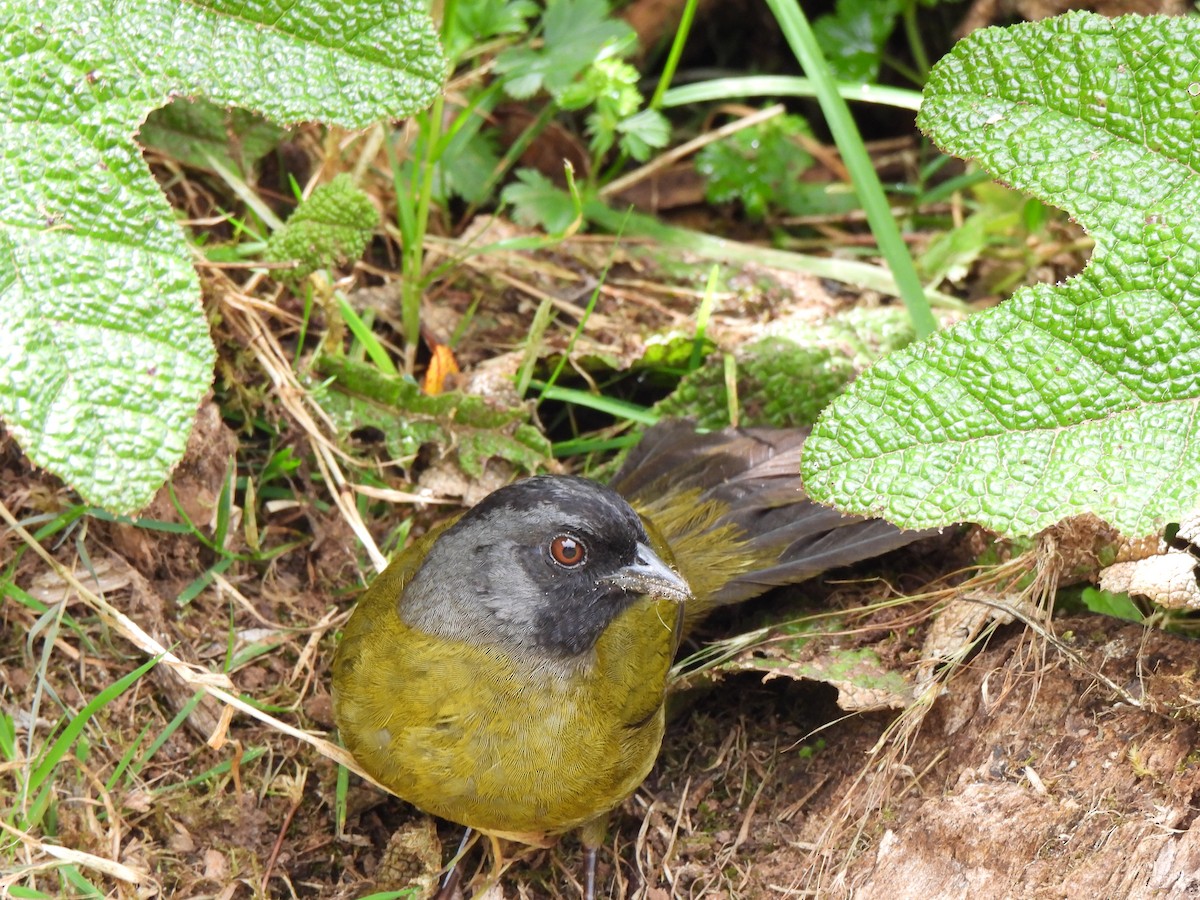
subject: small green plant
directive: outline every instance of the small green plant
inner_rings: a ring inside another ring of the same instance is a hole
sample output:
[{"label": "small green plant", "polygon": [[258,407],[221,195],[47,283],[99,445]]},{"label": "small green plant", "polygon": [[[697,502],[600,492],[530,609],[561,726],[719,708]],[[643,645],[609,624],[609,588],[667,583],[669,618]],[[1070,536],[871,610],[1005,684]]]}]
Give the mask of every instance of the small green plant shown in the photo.
[{"label": "small green plant", "polygon": [[[401,304],[406,344],[405,371],[411,375],[415,366],[421,297],[432,276],[424,268],[424,239],[438,206],[457,196],[473,204],[484,203],[524,150],[562,109],[584,111],[593,159],[585,182],[594,184],[609,151],[617,144],[623,156],[645,159],[651,150],[665,145],[670,134],[664,116],[644,107],[635,69],[619,58],[634,49],[633,31],[612,16],[605,0],[551,0],[534,28],[529,25],[538,7],[522,0],[499,5],[481,0],[458,0],[445,5],[441,37],[455,68],[470,86],[459,93],[447,128],[445,99],[438,97],[429,111],[416,119],[415,134],[406,140],[405,153],[393,152],[393,176],[397,189],[397,225],[400,232],[403,276]],[[542,174],[524,169],[503,196],[521,221],[543,225],[551,234],[563,234],[579,216],[579,202],[556,192]],[[495,131],[483,125],[502,96],[527,100],[544,91],[550,102],[501,158]],[[480,48],[500,48],[492,63],[497,79],[476,78],[473,73],[482,62]]]},{"label": "small green plant", "polygon": [[644,108],[645,101],[637,85],[639,72],[620,58],[634,49],[634,35],[629,26],[614,18],[605,0],[556,0],[548,5],[542,21],[543,46],[514,48],[502,53],[495,62],[506,93],[515,98],[529,98],[539,91],[545,91],[553,103],[563,110],[590,110],[585,117],[592,155],[592,172],[600,172],[605,155],[617,143],[623,154],[644,161],[652,150],[666,145],[670,129],[664,117],[655,110]]},{"label": "small green plant", "polygon": [[[548,5],[542,24],[543,46],[512,48],[499,56],[495,62],[505,92],[514,98],[529,98],[544,90],[553,110],[586,111],[585,120],[591,156],[585,181],[585,193],[590,194],[618,170],[624,157],[644,162],[652,151],[666,145],[670,136],[669,122],[656,109],[648,108],[638,86],[639,72],[621,58],[634,49],[634,36],[630,27],[613,18],[605,0],[559,0]],[[541,220],[544,212],[553,214],[556,207],[540,202],[538,196],[510,188],[502,196],[515,207],[518,215],[530,220]],[[620,158],[610,166],[606,157],[615,145]],[[531,187],[532,172],[521,179]]]},{"label": "small green plant", "polygon": [[316,361],[317,372],[333,378],[339,390],[320,390],[316,396],[343,436],[364,428],[376,428],[382,436],[389,457],[403,465],[411,464],[422,446],[430,445],[453,450],[460,467],[469,477],[479,477],[488,459],[495,457],[505,459],[528,472],[534,472],[550,455],[549,443],[530,421],[528,408],[505,409],[495,407],[480,397],[448,392],[433,396],[423,393],[415,382],[399,375],[380,372],[377,367],[336,355],[321,355]]},{"label": "small green plant", "polygon": [[909,345],[915,339],[911,324],[902,309],[854,309],[814,326],[807,323],[782,329],[748,344],[725,357],[716,357],[683,377],[677,389],[657,405],[654,412],[663,417],[690,416],[703,428],[715,430],[736,423],[744,426],[809,427],[825,407],[860,373],[881,357]]},{"label": "small green plant", "polygon": [[[1058,217],[1042,202],[991,182],[973,185],[962,194],[971,213],[958,225],[936,235],[916,260],[919,271],[927,284],[939,284],[946,280],[957,284],[976,274],[974,263],[986,256],[991,263],[984,278],[976,283],[976,289],[1000,296],[1007,296],[1028,279],[1030,273],[1047,261],[1047,257],[1064,249],[1051,235],[1051,227]],[[1083,237],[1084,245],[1091,242]]]},{"label": "small green plant", "polygon": [[294,212],[283,227],[273,232],[267,243],[264,258],[270,262],[294,262],[297,268],[285,271],[286,278],[297,283],[319,269],[360,258],[378,223],[378,213],[368,196],[355,186],[350,175],[342,173],[326,184],[319,186]]},{"label": "small green plant", "polygon": [[[886,65],[917,85],[922,85],[929,68],[925,44],[917,18],[918,8],[934,6],[946,0],[838,0],[833,11],[815,20],[813,26],[834,72],[839,79],[849,82],[871,82],[877,79],[882,65]],[[902,23],[916,70],[888,54],[886,46],[898,23]]]},{"label": "small green plant", "polygon": [[740,202],[747,216],[755,220],[762,220],[770,210],[796,215],[816,211],[814,198],[823,187],[803,184],[801,176],[813,163],[813,157],[798,145],[796,138],[813,136],[807,122],[799,116],[786,115],[774,118],[754,128],[748,128],[704,148],[697,156],[696,167],[706,181],[706,197],[712,203]]},{"label": "small green plant", "polygon": [[29,764],[17,770],[16,802],[6,817],[8,823],[25,831],[43,824],[48,816],[52,818],[55,799],[54,788],[59,772],[69,753],[86,754],[85,730],[94,716],[107,705],[127,691],[159,661],[154,657],[105,688],[77,712],[68,711],[50,738],[36,750],[32,745],[32,735],[27,749]]}]

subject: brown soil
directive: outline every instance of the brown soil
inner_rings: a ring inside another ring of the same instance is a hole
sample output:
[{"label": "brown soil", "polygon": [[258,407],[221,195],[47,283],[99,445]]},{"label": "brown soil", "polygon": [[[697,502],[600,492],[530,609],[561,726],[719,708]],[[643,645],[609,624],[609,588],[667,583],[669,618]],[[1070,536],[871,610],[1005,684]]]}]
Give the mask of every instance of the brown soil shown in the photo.
[{"label": "brown soil", "polygon": [[[894,771],[874,771],[869,777],[890,779],[886,803],[870,811],[856,845],[844,842],[819,861],[807,853],[845,802],[866,793],[860,772],[886,719],[874,714],[842,722],[824,733],[825,750],[806,761],[793,752],[771,756],[778,764],[758,806],[749,839],[736,854],[745,877],[735,888],[738,896],[779,896],[779,888],[807,888],[827,896],[889,897],[1058,898],[1195,896],[1200,889],[1200,829],[1195,825],[1200,777],[1200,758],[1196,754],[1196,642],[1103,619],[1077,618],[1055,624],[1086,663],[1087,671],[1053,653],[1031,661],[1020,626],[1010,626],[950,682]],[[749,730],[750,746],[773,747],[786,707]],[[1098,686],[1092,671],[1103,672],[1141,701],[1138,708]],[[791,817],[796,799],[815,788],[816,793]],[[789,706],[802,702],[802,692],[791,688]]]},{"label": "brown soil", "polygon": [[[658,768],[616,816],[601,866],[601,896],[666,897],[1184,897],[1200,893],[1200,829],[1195,825],[1200,773],[1196,744],[1196,643],[1092,615],[1056,621],[1054,630],[1076,659],[1037,641],[1019,624],[1006,626],[946,683],[922,721],[910,710],[904,738],[895,737],[895,711],[843,715],[828,685],[738,674],[679,697]],[[85,870],[112,897],[359,897],[416,883],[428,886],[461,835],[352,778],[346,832],[339,838],[335,810],[335,766],[303,744],[236,715],[220,751],[204,745],[221,720],[221,705],[204,701],[137,772],[103,786],[132,747],[135,760],[192,696],[164,666],[96,714],[87,749],[58,767],[46,840],[132,865],[147,875],[138,888]],[[96,580],[111,601],[182,656],[220,669],[229,647],[265,640],[271,648],[238,663],[231,675],[238,688],[299,726],[318,731],[331,726],[326,682],[334,635],[327,612],[348,602],[333,596],[312,562],[330,551],[311,544],[237,580],[241,601],[206,590],[185,608],[164,600],[211,560],[203,548],[182,551],[178,536],[165,536],[157,554],[127,534],[94,523],[84,539]],[[66,613],[81,631],[60,627],[43,675],[38,672],[47,627],[26,606],[6,601],[0,641],[0,706],[16,719],[23,748],[34,695],[42,689],[35,753],[64,705],[75,711],[142,658],[69,598]],[[554,849],[528,852],[481,897],[578,896],[579,847],[571,837]],[[3,500],[26,515],[51,496],[8,446],[2,461],[11,479]],[[62,587],[29,552],[18,563],[16,583],[46,603],[62,597]],[[883,659],[911,668],[919,627]],[[804,591],[821,603],[853,604],[846,585]],[[469,885],[486,881],[489,864],[474,850],[464,863]],[[58,557],[81,571],[75,541],[58,544]],[[65,889],[52,869],[36,883],[53,897]],[[12,765],[0,768],[0,789],[11,799]],[[223,477],[223,466],[205,474],[182,470],[206,484]],[[891,727],[893,752],[871,753]],[[0,549],[10,559],[18,545],[10,532]],[[325,543],[349,546],[349,538],[330,535]]]}]

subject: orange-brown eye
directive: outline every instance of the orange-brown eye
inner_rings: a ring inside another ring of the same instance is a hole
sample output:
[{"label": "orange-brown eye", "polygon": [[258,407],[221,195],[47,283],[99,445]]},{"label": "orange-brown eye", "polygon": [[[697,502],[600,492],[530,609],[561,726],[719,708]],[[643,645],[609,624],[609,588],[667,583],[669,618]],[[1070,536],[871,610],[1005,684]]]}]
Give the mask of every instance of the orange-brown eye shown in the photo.
[{"label": "orange-brown eye", "polygon": [[568,535],[559,535],[552,540],[549,546],[550,553],[555,562],[566,567],[575,567],[581,565],[586,560],[586,549],[584,544],[575,538]]}]

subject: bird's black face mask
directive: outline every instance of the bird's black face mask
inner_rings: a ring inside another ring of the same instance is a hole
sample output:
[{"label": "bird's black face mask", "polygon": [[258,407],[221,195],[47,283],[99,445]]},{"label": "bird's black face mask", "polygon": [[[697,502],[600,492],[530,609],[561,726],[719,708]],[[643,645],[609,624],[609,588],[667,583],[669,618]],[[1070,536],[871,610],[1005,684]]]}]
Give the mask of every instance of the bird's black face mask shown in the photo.
[{"label": "bird's black face mask", "polygon": [[493,493],[440,537],[405,592],[400,614],[406,623],[426,631],[478,643],[497,643],[510,650],[564,658],[588,653],[613,619],[644,594],[658,594],[685,599],[687,584],[653,553],[641,522],[634,510],[613,490],[583,478],[528,478]]}]

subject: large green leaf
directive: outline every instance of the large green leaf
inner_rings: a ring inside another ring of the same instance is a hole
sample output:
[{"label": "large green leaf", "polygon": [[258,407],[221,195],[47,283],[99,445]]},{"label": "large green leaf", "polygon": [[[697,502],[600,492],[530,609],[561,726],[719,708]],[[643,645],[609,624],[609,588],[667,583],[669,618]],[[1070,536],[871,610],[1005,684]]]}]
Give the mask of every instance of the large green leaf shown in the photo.
[{"label": "large green leaf", "polygon": [[194,410],[210,383],[214,356],[186,241],[140,155],[133,136],[148,113],[178,96],[199,96],[261,112],[282,123],[313,119],[354,127],[423,109],[440,88],[444,65],[432,26],[417,3],[325,0],[280,3],[159,0],[135,2],[0,0],[0,413],[33,461],[59,474],[89,501],[123,513],[144,506],[182,455]]},{"label": "large green leaf", "polygon": [[1200,396],[1200,158],[1200,20],[1129,16],[1114,20],[1079,12],[1043,22],[974,33],[934,68],[918,122],[946,151],[977,160],[997,177],[1073,214],[1096,240],[1095,255],[1083,272],[1062,285],[1038,285],[934,338],[885,359],[827,409],[806,448],[804,475],[812,495],[851,511],[880,514],[910,528],[973,521],[1007,534],[1029,534],[1072,514],[1095,513],[1131,536],[1151,533],[1200,503],[1200,449],[1194,425]]}]

